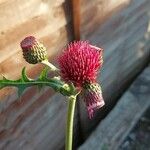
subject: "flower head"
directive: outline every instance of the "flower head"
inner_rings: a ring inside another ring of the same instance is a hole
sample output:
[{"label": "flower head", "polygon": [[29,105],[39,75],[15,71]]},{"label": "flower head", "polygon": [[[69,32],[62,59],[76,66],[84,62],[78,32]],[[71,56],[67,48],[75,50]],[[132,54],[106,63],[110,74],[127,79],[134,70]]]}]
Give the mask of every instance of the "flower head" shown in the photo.
[{"label": "flower head", "polygon": [[90,120],[92,118],[95,110],[101,108],[105,103],[102,96],[102,93],[100,85],[97,83],[87,83],[89,84],[85,84],[83,92],[84,94],[84,101],[86,105]]},{"label": "flower head", "polygon": [[71,43],[66,49],[65,47],[64,51],[60,57],[59,55],[59,60],[58,58],[61,73],[61,77],[67,82],[71,82],[75,84],[76,86],[81,87],[87,82],[95,82],[96,80],[98,69],[101,67],[102,63],[102,50],[103,49],[92,46],[86,41],[77,41],[73,43]]},{"label": "flower head", "polygon": [[87,41],[76,41],[78,42],[71,43],[68,47],[64,49],[63,53],[60,55],[58,60],[60,68],[60,73],[63,80],[67,82],[73,82],[75,86],[81,88],[84,96],[84,101],[88,110],[89,118],[92,118],[93,116],[94,111],[104,105],[104,101],[103,99],[100,85],[96,82],[97,75],[98,71],[102,65],[103,61],[102,56],[102,49],[95,46],[90,45]]},{"label": "flower head", "polygon": [[20,45],[23,51],[23,55],[25,59],[28,63],[35,64],[39,62],[41,62],[45,60],[47,60],[47,54],[46,49],[39,41],[38,42],[36,38],[32,36],[29,36],[27,37],[23,40],[21,41]]}]

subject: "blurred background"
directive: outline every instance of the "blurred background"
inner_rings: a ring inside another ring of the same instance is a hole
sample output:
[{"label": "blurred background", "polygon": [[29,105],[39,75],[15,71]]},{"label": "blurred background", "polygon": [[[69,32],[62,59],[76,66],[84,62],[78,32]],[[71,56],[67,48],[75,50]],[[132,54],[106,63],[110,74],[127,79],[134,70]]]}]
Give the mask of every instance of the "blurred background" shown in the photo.
[{"label": "blurred background", "polygon": [[[22,68],[26,65],[28,77],[36,77],[44,66],[40,64],[36,65],[31,65],[25,62],[23,58],[19,43],[25,36],[33,35],[43,43],[47,48],[50,62],[57,64],[57,56],[70,41],[77,40],[88,40],[91,44],[104,48],[104,64],[99,73],[99,82],[102,86],[103,94],[106,104],[103,108],[97,111],[94,118],[89,121],[85,107],[81,98],[79,96],[76,108],[74,131],[74,149],[85,150],[149,150],[150,146],[148,142],[150,138],[150,119],[149,115],[150,97],[150,66],[148,65],[150,61],[150,0],[54,0],[0,0],[0,74],[10,79],[19,79]],[[7,88],[0,90],[0,150],[64,150],[65,136],[66,106],[67,107],[65,98],[48,88],[44,88],[40,93],[35,86],[26,90],[22,97],[18,98],[16,88]],[[144,139],[142,142],[140,139]]]}]

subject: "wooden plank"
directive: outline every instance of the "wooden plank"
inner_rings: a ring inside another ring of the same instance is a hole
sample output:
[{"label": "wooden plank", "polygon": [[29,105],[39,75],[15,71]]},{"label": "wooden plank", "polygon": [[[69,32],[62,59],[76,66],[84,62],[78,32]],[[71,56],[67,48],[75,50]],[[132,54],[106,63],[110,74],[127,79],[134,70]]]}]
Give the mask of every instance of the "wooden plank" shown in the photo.
[{"label": "wooden plank", "polygon": [[[0,68],[0,74],[2,74],[6,77],[11,79],[15,79],[19,78],[21,70],[23,66],[26,66],[27,70],[27,75],[28,73],[29,77],[34,78],[37,76],[43,67],[43,65],[33,65],[26,63],[22,56],[22,53],[20,49],[20,52],[17,53],[7,59],[3,62],[1,63]],[[48,49],[48,54],[52,62],[57,61],[53,59],[60,51],[68,41],[72,39],[71,35],[72,32],[69,26],[67,26],[68,29],[66,31],[66,27],[65,27],[64,27],[57,32],[57,34],[53,34],[46,36],[41,39]],[[16,99],[17,98],[17,94],[13,92],[15,90],[11,88],[7,88],[0,91],[0,97],[1,105],[2,109],[7,103],[8,106],[9,101],[12,101]],[[59,44],[56,43],[59,42]],[[68,36],[69,35],[71,36]]]},{"label": "wooden plank", "polygon": [[81,23],[80,19],[81,21],[80,15],[81,17],[80,8],[80,0],[72,0],[72,8],[73,16],[72,14],[73,18],[73,22],[74,36],[74,40],[80,40],[80,21]]},{"label": "wooden plank", "polygon": [[[38,65],[38,67],[36,67],[36,65],[33,65],[26,63],[22,56],[22,52],[20,49],[19,51],[7,59],[6,59],[2,62],[1,63],[0,69],[0,73],[9,78],[15,78],[19,77],[21,69],[23,66],[27,66],[27,69],[30,69],[31,74],[31,76],[33,76],[32,73],[33,72],[35,76],[35,74],[40,71],[41,66],[39,69],[38,68],[41,65]],[[67,43],[72,39],[71,35],[71,31],[67,25],[68,29],[69,30],[66,30],[66,26],[57,31],[57,33],[49,34],[41,38],[43,39],[39,40],[48,48],[48,55],[50,58],[50,59],[54,61],[54,58],[61,50],[66,44]],[[19,45],[17,42],[17,47],[19,47]],[[35,68],[35,69],[31,70],[34,66]],[[38,69],[37,71],[35,72],[34,72],[36,69]],[[15,69],[17,66],[18,70]],[[67,35],[70,34],[70,36]],[[56,43],[60,42],[59,43],[59,44]],[[16,47],[14,46],[13,46],[14,48]],[[11,68],[12,70],[9,69]],[[13,72],[11,71],[14,70]]]},{"label": "wooden plank", "polygon": [[[142,29],[147,27],[148,23],[148,17],[147,13],[149,9],[149,1],[144,2],[143,4],[143,0],[141,5],[140,6],[137,2],[136,7],[134,6],[135,4],[133,3],[131,8],[130,4],[128,8],[125,8],[112,16],[109,20],[102,25],[99,22],[99,28],[97,28],[94,30],[96,31],[91,33],[87,36],[85,36],[83,32],[83,39],[85,38],[98,45],[104,47],[107,51],[108,47],[112,52],[111,47],[113,48],[114,46],[114,44],[118,46],[118,45],[122,44],[125,39],[127,38],[129,39],[131,33],[132,35],[132,33],[133,28],[135,31],[139,26],[140,28],[142,24],[145,23]],[[133,15],[133,11],[135,14],[136,12],[136,15]],[[132,15],[134,16],[132,17],[128,17],[131,15]],[[89,33],[88,31],[87,29],[87,33]],[[142,4],[142,8],[141,6]],[[140,12],[139,10],[140,8]],[[136,38],[138,38],[137,36]],[[84,29],[84,26],[83,27]],[[146,33],[146,30],[145,31]]]},{"label": "wooden plank", "polygon": [[[8,108],[3,111],[0,115],[0,120],[2,121],[0,125],[1,129],[0,134],[0,149],[16,149],[16,150],[29,148],[30,149],[62,149],[62,147],[64,147],[65,134],[66,108],[66,97],[65,97],[58,95],[51,97],[51,91],[50,93],[48,89],[44,95],[35,94],[39,96],[37,97],[28,98],[31,100],[25,103],[27,97],[24,94],[24,96],[20,102],[16,102]],[[77,133],[77,126],[76,126],[74,130],[75,133]],[[75,120],[75,124],[77,125],[76,122],[78,120]],[[2,120],[2,116],[4,119],[6,120]]]},{"label": "wooden plank", "polygon": [[[65,126],[64,120],[65,112],[58,114],[53,116],[57,119],[44,120],[44,118],[40,119],[43,121],[38,122],[37,125],[38,129],[36,128],[36,124],[32,124],[38,120],[39,120],[39,113],[44,116],[45,112],[45,107],[48,107],[43,103],[46,103],[47,99],[43,100],[37,100],[48,94],[43,91],[39,94],[37,94],[37,91],[32,89],[27,91],[22,98],[20,102],[18,101],[16,93],[11,90],[6,93],[7,88],[0,92],[1,96],[0,101],[1,109],[0,118],[1,122],[0,127],[1,143],[2,149],[4,148],[8,149],[13,147],[15,149],[19,149],[20,147],[18,144],[19,142],[22,148],[32,149],[34,147],[38,147],[36,149],[43,147],[47,150],[47,147],[56,147],[56,149],[61,149],[64,144],[64,131],[62,126]],[[40,71],[43,65],[30,65],[25,62],[22,57],[20,52],[11,57],[2,63],[1,62],[1,66],[3,74],[9,78],[18,78],[21,68],[26,65],[28,74],[31,77],[35,77]],[[72,38],[67,35],[71,31],[66,31],[65,27],[61,28],[53,37],[56,36],[53,40],[51,34],[50,38],[47,36],[43,37],[42,40],[45,43],[49,43],[46,45],[50,48],[48,52],[50,56],[54,57],[57,52],[57,55],[63,46]],[[60,124],[56,122],[63,118],[63,121],[59,129],[53,129],[55,124]],[[52,139],[53,139],[54,134],[59,135],[55,143]],[[55,114],[57,114],[56,110],[52,108],[55,106],[52,106],[51,111]],[[55,131],[51,138],[50,138],[49,134],[54,130]],[[16,58],[19,62],[17,68],[18,68],[16,71]],[[44,131],[39,132],[42,125],[44,127]],[[28,142],[29,137],[33,137],[31,139],[33,143]],[[51,91],[49,90],[46,92],[49,93],[48,96],[51,96]],[[19,131],[19,139],[15,137]],[[32,115],[33,117],[37,114],[36,118],[32,120]],[[24,128],[27,128],[31,131],[24,130]],[[45,142],[42,141],[45,136],[47,140],[44,139]],[[56,132],[61,128],[61,132]],[[37,145],[37,141],[41,144]],[[53,57],[50,59],[54,61]],[[34,109],[35,113],[31,111]],[[36,140],[38,134],[39,138]],[[38,105],[37,109],[34,108]],[[8,67],[5,67],[7,63]],[[27,124],[27,120],[30,120]],[[50,144],[49,140],[52,142]],[[59,44],[55,43],[59,42]],[[42,108],[42,112],[40,111]],[[32,114],[28,112],[34,113]]]},{"label": "wooden plank", "polygon": [[[53,12],[52,8],[53,9],[56,8],[62,5],[65,1],[63,0],[50,0],[52,1],[46,0],[45,1],[39,0],[32,0],[28,1],[24,0],[20,1],[10,0],[5,0],[4,2],[0,2],[0,13],[1,19],[0,17],[1,27],[1,31],[4,31],[10,29],[10,26],[13,27],[19,24],[27,21],[28,23],[28,20],[32,20],[35,16],[36,17],[43,15],[47,15],[52,16]],[[4,24],[7,22],[9,17],[9,24]],[[48,23],[49,22],[52,21],[47,19]],[[18,14],[19,11],[19,16]]]},{"label": "wooden plank", "polygon": [[[8,1],[6,0],[4,1],[0,0],[0,16],[2,16],[0,19],[1,24],[0,27],[0,39],[1,43],[0,48],[0,74],[2,74],[8,78],[12,79],[16,79],[20,77],[20,72],[23,66],[27,66],[27,73],[31,78],[37,76],[43,67],[43,65],[31,65],[25,62],[22,56],[19,44],[20,40],[28,35],[33,35],[37,37],[48,49],[48,56],[52,62],[56,62],[56,56],[60,53],[62,49],[68,42],[72,40],[73,36],[71,20],[70,6],[68,1],[60,0],[45,0],[47,1],[36,0],[38,1],[32,0],[30,2],[24,1],[16,1],[12,0]],[[54,95],[54,91],[47,88],[39,93],[36,88],[29,88],[23,95],[21,99],[18,99],[16,89],[10,88],[6,88],[0,91],[0,149],[13,149],[17,150],[22,149],[64,149],[65,138],[64,138],[66,115],[66,104],[64,100],[65,98],[58,95]],[[75,133],[78,133],[77,115],[76,114],[75,123]],[[58,127],[55,127],[57,123]],[[54,137],[56,140],[54,141]]]},{"label": "wooden plank", "polygon": [[[121,0],[123,1],[115,0],[105,0],[89,1],[85,0],[84,5],[86,6],[82,6],[82,14],[81,14],[83,17],[81,24],[81,33],[84,35],[82,35],[84,38],[91,33],[107,20],[112,16],[112,14],[116,13],[117,12],[128,5],[130,2],[130,0]],[[84,7],[87,6],[86,8]]]},{"label": "wooden plank", "polygon": [[[149,0],[132,0],[134,1],[126,0],[99,0],[91,1],[83,0],[81,3],[81,31],[82,39],[87,39],[98,46],[102,46],[105,49],[104,54],[104,65],[99,76],[102,85],[104,97],[106,101],[106,106],[99,111],[93,121],[87,119],[87,113],[83,101],[80,101],[79,114],[75,118],[75,141],[79,136],[79,131],[76,127],[80,124],[80,133],[83,139],[87,137],[102,117],[105,111],[107,111],[112,102],[111,98],[114,97],[129,79],[134,76],[136,72],[142,68],[147,63],[146,56],[149,52],[150,45],[148,43],[149,39],[148,30],[147,32],[149,18],[148,14],[149,8]],[[27,66],[27,72],[30,77],[36,77],[42,68],[42,65],[29,65],[23,60],[19,45],[18,44],[23,37],[31,34],[40,39],[40,41],[44,43],[48,49],[48,54],[51,61],[56,63],[55,58],[66,44],[73,39],[73,35],[71,21],[71,9],[69,0],[46,0],[44,1],[40,0],[28,2],[29,1],[0,0],[0,23],[0,39],[1,43],[0,48],[0,72],[9,78],[15,79],[19,77],[22,66]],[[36,89],[28,89],[24,94],[21,102],[19,102],[16,94],[16,90],[8,88],[0,91],[0,138],[0,149],[40,149],[64,149],[64,135],[65,117],[66,105],[62,102],[58,95],[53,95],[53,92],[46,89],[40,93],[36,93]],[[143,49],[143,55],[139,58],[135,54]],[[78,123],[78,116],[82,119]],[[142,48],[138,45],[142,43]],[[56,141],[52,140],[57,137]],[[62,113],[58,113],[60,109]],[[131,58],[133,60],[128,62]],[[58,130],[56,127],[58,124]]]},{"label": "wooden plank", "polygon": [[[0,144],[2,146],[1,149],[6,148],[4,149],[8,149],[12,148],[15,149],[26,148],[26,146],[29,146],[31,150],[32,149],[37,146],[37,147],[40,146],[43,141],[51,141],[51,147],[49,145],[49,148],[53,147],[59,147],[59,143],[62,142],[64,145],[64,133],[63,135],[65,128],[65,122],[64,124],[65,119],[62,119],[60,123],[60,118],[64,118],[66,113],[64,108],[66,107],[64,100],[57,95],[50,99],[49,98],[50,95],[48,90],[47,93],[37,99],[30,107],[26,108],[24,112],[17,117],[14,123],[9,122],[9,126],[7,130],[4,130],[1,134],[1,142],[4,144]],[[58,137],[54,143],[53,141],[54,136],[58,135]],[[55,126],[57,121],[59,121],[59,122],[57,128]],[[49,134],[49,138],[45,138],[46,134]],[[61,113],[56,114],[57,110],[61,111]],[[12,142],[7,142],[10,141]],[[16,144],[19,143],[21,144]]]},{"label": "wooden plank", "polygon": [[[17,7],[21,7],[20,9],[15,11],[17,13],[15,14],[10,14],[10,16],[6,16],[5,20],[0,20],[1,24],[0,25],[1,30],[0,33],[0,39],[1,43],[0,48],[0,55],[1,57],[0,62],[1,62],[8,58],[20,50],[19,42],[26,36],[31,35],[33,35],[40,39],[46,36],[49,36],[49,38],[53,39],[60,34],[60,30],[64,27],[66,31],[65,25],[66,26],[70,23],[71,19],[70,6],[69,8],[68,3],[64,3],[64,4],[57,7],[51,7],[53,8],[46,10],[48,11],[44,14],[39,14],[37,9],[33,12],[37,15],[35,16],[29,10],[30,15],[28,13],[26,17],[27,20],[23,21],[20,19],[16,18],[16,21],[13,15],[16,15],[18,18],[18,14],[21,8],[22,10],[20,11],[24,14],[23,12],[26,12],[26,9],[33,11],[29,8],[32,7],[33,9],[32,5],[27,5],[28,9],[23,7],[24,5]],[[13,18],[13,22],[18,23],[13,25],[9,23],[7,23],[11,21],[10,18]],[[9,29],[4,29],[2,25],[6,26],[6,23],[9,27]],[[2,12],[7,12],[7,8],[6,11],[3,7]],[[20,16],[20,18],[24,17],[25,19],[25,16]],[[14,10],[8,9],[12,12]],[[36,5],[40,6],[40,3]],[[47,4],[43,4],[48,6],[50,6]],[[29,17],[28,16],[31,16],[31,18]],[[52,35],[53,37],[50,36]]]},{"label": "wooden plank", "polygon": [[124,94],[115,107],[105,119],[100,123],[96,129],[86,141],[79,149],[80,150],[95,149],[102,149],[117,150],[120,145],[131,130],[144,112],[150,107],[150,100],[149,102],[150,96],[150,66],[144,70],[144,71],[134,82],[127,92]]},{"label": "wooden plank", "polygon": [[[97,112],[93,122],[88,119],[86,110],[84,105],[81,100],[79,108],[80,108],[80,117],[81,121],[80,121],[82,132],[83,139],[86,139],[90,133],[95,128],[97,123],[104,117],[107,111],[111,109],[110,107],[116,102],[115,97],[119,96],[121,92],[125,89],[130,80],[148,63],[150,55],[150,46],[148,42],[150,38],[148,30],[149,26],[149,18],[148,13],[150,5],[149,1],[147,0],[142,1],[138,0],[133,0],[128,6],[126,5],[120,10],[114,13],[111,13],[109,19],[108,19],[102,23],[98,20],[97,25],[92,25],[93,21],[92,16],[88,15],[87,23],[91,24],[87,30],[83,24],[80,27],[84,29],[81,31],[82,39],[86,39],[97,46],[101,46],[104,50],[104,63],[102,68],[100,72],[98,80],[102,87],[103,93],[104,98],[106,103],[106,106]],[[95,29],[92,33],[90,28]],[[102,16],[97,13],[97,17]],[[92,4],[97,5],[93,3],[98,3],[93,1]],[[124,0],[121,4],[125,4]],[[92,6],[91,8],[93,9],[96,7]],[[90,8],[88,11],[92,12]],[[99,25],[99,27],[95,26]]]}]

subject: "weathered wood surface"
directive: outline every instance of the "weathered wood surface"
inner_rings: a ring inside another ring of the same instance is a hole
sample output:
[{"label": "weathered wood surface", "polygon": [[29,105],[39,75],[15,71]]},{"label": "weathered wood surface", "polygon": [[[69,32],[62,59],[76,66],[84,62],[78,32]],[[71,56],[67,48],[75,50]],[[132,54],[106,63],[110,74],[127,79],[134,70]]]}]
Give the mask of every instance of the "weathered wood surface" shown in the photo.
[{"label": "weathered wood surface", "polygon": [[[101,46],[105,49],[104,54],[104,65],[99,76],[100,78],[106,103],[106,107],[101,109],[106,111],[106,110],[111,103],[111,98],[117,93],[119,93],[119,89],[123,88],[125,83],[144,67],[148,60],[149,54],[150,43],[148,42],[149,38],[148,28],[149,24],[149,0],[89,0],[81,0],[81,23],[80,28],[81,34],[81,38],[89,40],[94,44]],[[23,66],[27,66],[27,72],[30,77],[36,77],[42,68],[42,65],[30,65],[25,62],[22,57],[22,53],[20,50],[19,42],[27,35],[34,35],[44,43],[48,49],[49,58],[54,62],[56,57],[61,50],[68,42],[73,40],[72,16],[70,4],[70,0],[32,0],[28,1],[0,0],[0,73],[11,79],[15,79],[19,78],[21,70]],[[0,148],[3,149],[40,149],[57,149],[55,150],[64,149],[64,130],[66,106],[61,97],[53,94],[55,93],[47,89],[42,92],[38,93],[35,88],[28,89],[23,96],[20,101],[17,97],[16,90],[11,88],[7,88],[0,91]],[[87,137],[95,126],[103,116],[99,110],[97,116],[92,120],[88,119],[84,104],[80,101],[75,119],[75,136],[77,141],[80,133],[80,139]],[[80,126],[80,131],[78,131],[78,126]],[[55,126],[61,124],[58,128]],[[61,110],[57,108],[61,106]],[[79,123],[77,119],[81,119]],[[50,133],[54,130],[54,134]]]},{"label": "weathered wood surface", "polygon": [[106,118],[102,121],[91,135],[87,140],[78,150],[88,150],[86,149],[101,150],[105,149],[108,150],[117,150],[120,145],[131,130],[137,122],[141,116],[150,106],[150,67],[149,65],[142,73],[134,82],[124,95],[122,97],[119,101],[115,107]]},{"label": "weathered wood surface", "polygon": [[[20,47],[19,43],[25,36],[29,35],[33,35],[37,37],[40,41],[44,43],[48,49],[48,54],[51,60],[54,62],[56,56],[60,51],[68,42],[72,40],[73,34],[72,36],[71,13],[70,6],[68,1],[60,0],[34,0],[28,1],[0,0],[0,62],[0,74],[2,74],[8,78],[13,79],[19,78],[22,67],[25,66],[27,67],[27,72],[30,77],[36,77],[43,67],[42,65],[30,65],[24,61]],[[29,88],[23,95],[21,99],[17,98],[16,89],[7,88],[0,91],[0,150],[8,150],[13,149],[18,150],[22,149],[29,150],[38,149],[36,150],[47,149],[64,149],[65,133],[66,103],[65,98],[58,95],[54,95],[54,92],[49,89],[45,89],[39,93],[36,88]],[[77,121],[75,121],[76,126],[75,131],[77,134]]]},{"label": "weathered wood surface", "polygon": [[[106,101],[106,106],[97,112],[97,114],[92,121],[88,119],[87,114],[82,100],[80,104],[81,131],[84,138],[86,139],[87,137],[95,127],[99,120],[103,118],[106,110],[110,109],[111,103],[114,103],[113,99],[118,96],[123,89],[127,86],[125,86],[145,65],[149,61],[150,57],[150,29],[149,31],[150,25],[150,0],[129,0],[117,1],[111,0],[107,1],[99,0],[95,2],[93,1],[88,2],[90,3],[86,10],[82,12],[83,19],[81,25],[81,35],[82,39],[86,39],[90,41],[94,44],[103,48],[104,50],[104,64],[100,73],[99,77],[99,81],[101,84],[105,101]],[[88,3],[87,0],[84,1]],[[108,18],[105,20],[104,18]]]},{"label": "weathered wood surface", "polygon": [[[16,104],[17,106],[11,108],[6,112],[2,112],[0,117],[1,121],[1,127],[0,132],[1,130],[0,139],[0,149],[5,149],[6,150],[13,149],[18,150],[22,149],[26,150],[30,150],[37,149],[35,150],[48,149],[63,149],[64,145],[65,131],[66,105],[64,97],[60,97],[60,95],[56,95],[50,98],[51,94],[48,89],[44,95],[37,94],[37,99],[33,98],[32,99],[30,98],[31,103],[30,105],[25,103],[26,99],[26,96],[22,98],[22,100]],[[5,117],[7,114],[7,118]]]},{"label": "weathered wood surface", "polygon": [[39,0],[37,1],[33,0],[29,2],[30,1],[16,1],[14,6],[14,1],[12,0],[0,4],[0,16],[3,16],[0,18],[1,26],[1,31],[0,40],[2,41],[0,46],[1,62],[5,60],[17,52],[21,50],[18,44],[23,37],[30,34],[34,35],[39,38],[44,38],[44,41],[49,44],[46,46],[52,46],[52,42],[60,37],[60,31],[58,31],[62,28],[65,28],[65,25],[67,25],[71,18],[70,14],[68,10],[69,8],[68,3],[66,3],[62,1],[58,1],[54,2],[51,5],[51,1],[43,1]]}]

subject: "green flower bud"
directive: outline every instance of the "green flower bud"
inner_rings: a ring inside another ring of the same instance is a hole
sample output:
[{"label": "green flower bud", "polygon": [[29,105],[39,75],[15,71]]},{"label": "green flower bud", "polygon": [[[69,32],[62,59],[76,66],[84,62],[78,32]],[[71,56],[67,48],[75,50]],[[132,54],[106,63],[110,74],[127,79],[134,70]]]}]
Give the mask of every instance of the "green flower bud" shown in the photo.
[{"label": "green flower bud", "polygon": [[92,118],[95,110],[96,110],[102,107],[102,105],[103,107],[105,103],[103,99],[101,88],[99,84],[97,83],[86,83],[84,86],[83,92],[84,94],[84,101],[86,105],[89,116],[89,118]]},{"label": "green flower bud", "polygon": [[29,36],[27,37],[23,40],[21,41],[20,45],[23,51],[23,56],[26,61],[31,64],[35,64],[41,62],[45,60],[47,60],[47,52],[45,47],[40,42],[36,40],[36,38],[32,36]]}]

